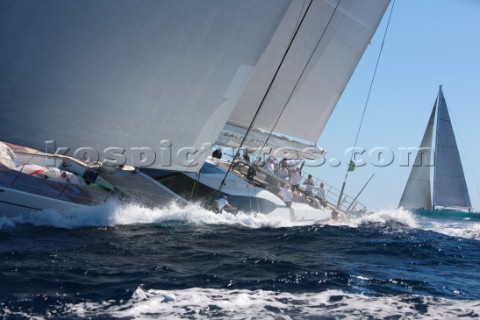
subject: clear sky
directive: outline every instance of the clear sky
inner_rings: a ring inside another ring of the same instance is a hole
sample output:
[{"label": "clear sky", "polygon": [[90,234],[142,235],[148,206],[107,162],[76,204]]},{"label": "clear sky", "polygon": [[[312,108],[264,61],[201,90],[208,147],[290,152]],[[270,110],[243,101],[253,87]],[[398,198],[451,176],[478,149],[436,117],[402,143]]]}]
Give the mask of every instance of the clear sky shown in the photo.
[{"label": "clear sky", "polygon": [[[403,166],[401,147],[418,147],[421,140],[440,85],[442,85],[461,156],[473,207],[480,211],[480,151],[478,147],[480,120],[480,0],[396,0],[375,80],[357,145],[367,150],[361,157],[367,164],[349,173],[345,191],[352,196],[356,196],[371,175],[376,174],[358,199],[371,210],[387,209],[397,206],[410,171],[410,167]],[[392,5],[392,1],[375,35],[363,56],[317,144],[327,150],[327,161],[323,166],[307,169],[333,186],[341,186],[345,176],[349,159],[344,153],[348,148],[353,147],[371,81]],[[376,157],[376,148],[387,150],[390,158],[393,154],[393,163],[382,168]],[[335,168],[333,159],[341,160],[341,165]]]}]

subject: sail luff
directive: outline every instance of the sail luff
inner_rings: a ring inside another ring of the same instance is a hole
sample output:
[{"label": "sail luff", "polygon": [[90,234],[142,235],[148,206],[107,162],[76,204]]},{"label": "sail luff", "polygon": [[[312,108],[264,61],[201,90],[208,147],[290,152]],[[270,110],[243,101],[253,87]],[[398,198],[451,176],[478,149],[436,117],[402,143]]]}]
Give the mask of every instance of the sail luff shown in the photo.
[{"label": "sail luff", "polygon": [[411,171],[406,185],[400,201],[399,206],[409,209],[417,209],[422,208],[428,210],[432,209],[431,184],[430,182],[431,178],[431,151],[435,114],[437,101],[435,101],[429,120]]},{"label": "sail luff", "polygon": [[441,86],[440,86],[437,100],[438,106],[435,151],[435,160],[433,190],[433,207],[462,208],[466,209],[471,208],[471,204],[460,156],[446,103]]}]

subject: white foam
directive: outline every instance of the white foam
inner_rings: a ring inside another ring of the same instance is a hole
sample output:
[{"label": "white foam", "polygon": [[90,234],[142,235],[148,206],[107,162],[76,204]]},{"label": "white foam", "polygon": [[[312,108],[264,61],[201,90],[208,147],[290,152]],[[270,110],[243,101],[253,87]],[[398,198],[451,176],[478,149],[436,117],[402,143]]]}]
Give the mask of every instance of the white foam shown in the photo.
[{"label": "white foam", "polygon": [[445,219],[439,220],[435,220],[423,217],[420,221],[422,229],[441,233],[450,236],[469,239],[476,240],[480,240],[480,222],[476,221],[464,220],[457,220],[459,221]]},{"label": "white foam", "polygon": [[[53,210],[45,210],[14,218],[0,217],[0,228],[10,228],[20,224],[30,224],[36,226],[48,226],[62,228],[100,227],[125,225],[166,223],[171,221],[194,225],[227,225],[254,228],[262,228],[267,227],[274,228],[302,226],[316,224],[313,220],[302,220],[292,221],[286,216],[280,216],[239,212],[235,215],[228,213],[217,214],[198,205],[194,204],[183,206],[173,203],[162,208],[153,209],[133,204],[120,204],[111,202],[100,206],[74,209],[64,212]],[[355,228],[367,225],[391,225],[415,228],[442,233],[451,236],[480,240],[480,222],[464,220],[457,221],[447,220],[437,220],[421,217],[405,209],[400,208],[396,209],[386,209],[356,217],[354,216],[346,217],[336,220],[325,221],[321,224],[338,225],[344,225]]]},{"label": "white foam", "polygon": [[31,314],[26,311],[13,311],[11,310],[7,307],[3,307],[3,303],[2,305],[3,309],[0,309],[0,315],[1,315],[3,319],[21,319],[38,320],[42,320],[46,319],[44,316],[34,315]]},{"label": "white foam", "polygon": [[15,222],[13,220],[6,217],[0,217],[0,229],[8,227],[13,227],[15,226]]},{"label": "white foam", "polygon": [[452,319],[467,315],[472,318],[480,316],[480,301],[466,301],[442,299],[425,296],[411,295],[401,295],[377,297],[371,297],[359,294],[346,293],[338,290],[330,290],[318,293],[303,293],[297,294],[258,290],[237,290],[194,288],[170,291],[151,289],[147,290],[140,287],[135,290],[130,300],[119,303],[113,301],[95,302],[85,302],[77,304],[66,304],[66,313],[82,317],[105,316],[120,318],[139,319],[209,318],[216,317],[234,319],[256,318],[263,319],[285,319],[314,317],[320,315],[324,317],[361,319],[368,318],[383,318],[387,317],[412,318]]},{"label": "white foam", "polygon": [[271,227],[275,228],[296,226],[314,223],[310,222],[299,221],[295,222],[291,221],[287,218],[278,217],[273,215],[253,214],[240,212],[235,215],[228,213],[217,214],[194,204],[183,206],[173,203],[162,208],[153,209],[133,204],[120,204],[111,202],[100,206],[77,209],[73,209],[63,212],[50,209],[32,213],[28,215],[11,218],[4,217],[0,217],[0,228],[13,227],[18,224],[31,224],[37,226],[49,226],[68,229],[86,227],[94,227],[128,225],[141,224],[153,224],[173,221],[196,225],[235,225],[253,228]]},{"label": "white foam", "polygon": [[397,208],[393,209],[389,209],[381,210],[358,217],[354,217],[347,219],[336,221],[331,224],[343,225],[347,225],[351,227],[358,227],[366,225],[383,225],[387,226],[392,224],[425,230],[444,234],[450,236],[476,240],[480,240],[480,222],[467,219],[462,220],[442,219],[437,219],[420,216],[408,210],[401,208]]},{"label": "white foam", "polygon": [[357,217],[353,216],[338,220],[337,222],[333,221],[332,224],[342,225],[346,225],[353,228],[365,225],[392,225],[390,224],[400,225],[412,228],[418,228],[418,223],[415,214],[407,210],[400,208],[397,209],[387,209],[365,214]]}]

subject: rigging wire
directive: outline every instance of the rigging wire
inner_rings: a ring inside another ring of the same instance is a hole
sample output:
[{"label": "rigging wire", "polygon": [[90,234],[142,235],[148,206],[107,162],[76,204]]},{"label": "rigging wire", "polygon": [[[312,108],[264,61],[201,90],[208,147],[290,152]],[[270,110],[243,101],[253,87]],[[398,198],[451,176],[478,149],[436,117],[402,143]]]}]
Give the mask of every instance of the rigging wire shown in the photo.
[{"label": "rigging wire", "polygon": [[292,90],[289,95],[287,100],[282,109],[269,133],[261,150],[263,150],[268,142],[273,132],[284,112],[286,108],[298,86],[309,64],[318,48],[326,33],[328,28],[329,28],[330,24],[333,19],[342,0],[339,0],[336,5],[328,21],[324,30],[311,53],[305,65]]},{"label": "rigging wire", "polygon": [[353,160],[355,153],[354,151],[357,145],[358,139],[362,128],[365,115],[366,111],[369,101],[378,68],[383,49],[385,43],[386,37],[389,27],[395,3],[395,0],[393,0],[387,23],[382,40],[380,50],[378,55],[371,82],[369,88],[366,101],[363,110],[358,130],[355,138],[353,150],[350,159],[349,164],[349,168],[346,173],[337,204],[337,210],[340,204],[346,182],[348,177],[348,173],[350,172],[350,164],[353,163]]},{"label": "rigging wire", "polygon": [[[267,137],[263,145],[260,149],[260,153],[264,150],[272,134],[282,115],[293,94],[294,93],[298,84],[305,71],[306,67],[311,59],[313,55],[313,53],[312,53],[305,66],[288,98],[287,101],[281,111]],[[297,28],[299,29],[302,21],[304,20],[299,18],[299,19],[296,24]],[[292,35],[291,39],[292,43],[295,36],[296,32],[296,31]],[[301,12],[303,12],[303,8],[305,7],[305,1],[300,11]],[[313,51],[314,53],[318,46],[318,42],[316,46]],[[314,0],[310,0],[310,4],[312,4]],[[305,11],[304,17],[306,14],[307,8]],[[323,36],[323,33],[322,35],[319,41],[320,41]],[[330,20],[327,25],[327,27],[330,22]]]},{"label": "rigging wire", "polygon": [[[280,62],[276,69],[276,70],[272,78],[262,99],[253,117],[239,146],[240,150],[245,141],[248,134],[251,130],[256,119],[265,102],[268,95],[278,75],[279,71],[285,60],[287,55],[291,48],[294,40],[300,28],[303,23],[308,12],[314,0],[310,0],[310,2],[307,7],[299,23],[298,24],[294,33],[288,44],[287,48],[284,53]],[[215,196],[216,199],[221,190],[229,173],[233,167],[234,161],[232,161],[220,184]]]}]

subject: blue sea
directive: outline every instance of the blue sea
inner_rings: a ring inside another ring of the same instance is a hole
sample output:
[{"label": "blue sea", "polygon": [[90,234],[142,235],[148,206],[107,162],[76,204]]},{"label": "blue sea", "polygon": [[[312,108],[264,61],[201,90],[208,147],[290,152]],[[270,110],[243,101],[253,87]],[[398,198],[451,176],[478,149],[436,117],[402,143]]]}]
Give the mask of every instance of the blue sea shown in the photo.
[{"label": "blue sea", "polygon": [[342,221],[331,221],[321,224],[304,221],[293,222],[263,215],[232,214],[215,214],[194,205],[184,208],[173,205],[155,211],[133,205],[107,204],[101,207],[63,214],[53,211],[43,211],[21,218],[0,218],[0,319],[337,319],[458,319],[480,318],[480,220],[424,218],[400,209],[385,210]]}]

